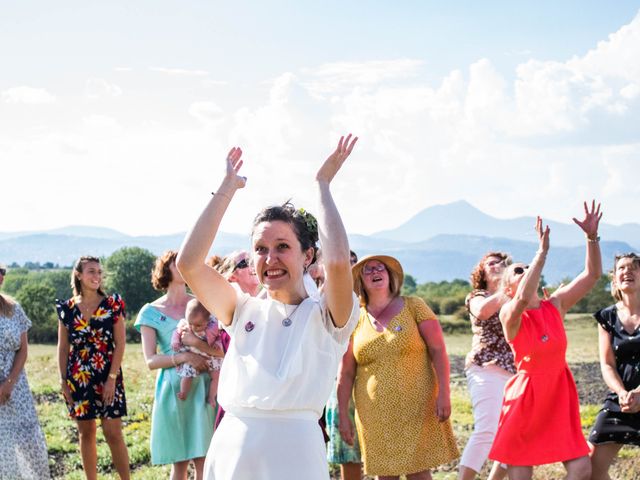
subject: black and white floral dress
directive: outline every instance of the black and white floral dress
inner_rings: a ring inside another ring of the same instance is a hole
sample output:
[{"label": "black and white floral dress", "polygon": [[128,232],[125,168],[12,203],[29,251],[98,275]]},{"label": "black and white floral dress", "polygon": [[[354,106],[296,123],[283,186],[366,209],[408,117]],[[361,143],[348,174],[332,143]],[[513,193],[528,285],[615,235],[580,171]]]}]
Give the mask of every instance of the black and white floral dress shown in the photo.
[{"label": "black and white floral dress", "polygon": [[[39,424],[33,400],[24,370],[23,370],[16,381],[15,386],[7,403],[0,405],[0,479],[46,479],[50,478],[45,440]],[[10,373],[16,353],[21,344],[21,335],[31,327],[31,323],[20,306],[16,303],[12,317],[0,316],[0,383],[4,382]]]}]

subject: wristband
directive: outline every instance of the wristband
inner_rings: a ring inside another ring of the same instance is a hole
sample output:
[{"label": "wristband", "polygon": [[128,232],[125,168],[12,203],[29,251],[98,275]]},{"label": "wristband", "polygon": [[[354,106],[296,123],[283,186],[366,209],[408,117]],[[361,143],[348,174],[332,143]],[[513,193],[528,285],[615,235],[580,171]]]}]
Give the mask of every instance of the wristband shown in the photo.
[{"label": "wristband", "polygon": [[211,192],[212,197],[213,196],[217,195],[226,197],[227,199],[231,200],[231,197],[228,195],[222,192]]}]

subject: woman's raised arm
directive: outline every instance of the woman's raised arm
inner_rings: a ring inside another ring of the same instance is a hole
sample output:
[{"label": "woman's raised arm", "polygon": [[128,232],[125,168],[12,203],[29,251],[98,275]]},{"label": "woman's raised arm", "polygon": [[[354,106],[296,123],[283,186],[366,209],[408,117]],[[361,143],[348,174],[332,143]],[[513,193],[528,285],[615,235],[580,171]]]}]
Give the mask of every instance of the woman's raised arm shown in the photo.
[{"label": "woman's raised arm", "polygon": [[241,148],[234,147],[229,151],[226,161],[226,175],[217,191],[207,205],[194,226],[187,235],[179,251],[176,262],[179,271],[198,299],[225,325],[230,325],[234,313],[237,296],[235,289],[231,286],[227,280],[214,269],[205,264],[206,257],[218,231],[220,223],[233,196],[237,190],[245,186],[246,178],[237,174],[243,164]]},{"label": "woman's raised arm", "polygon": [[330,191],[330,183],[352,151],[358,139],[350,134],[345,138],[341,137],[336,149],[325,161],[317,173],[316,178],[320,199],[318,219],[318,229],[325,271],[325,278],[324,291],[329,309],[336,327],[342,327],[347,323],[353,308],[353,283],[351,271],[349,246],[346,232],[340,216]]},{"label": "woman's raised arm", "polygon": [[514,297],[510,300],[501,308],[499,316],[503,326],[506,340],[509,341],[513,340],[519,331],[521,320],[521,316],[528,306],[532,299],[536,294],[549,247],[549,238],[550,230],[548,226],[544,227],[543,226],[541,217],[537,217],[535,228],[539,238],[539,248],[533,260],[523,274],[524,276],[518,286]]},{"label": "woman's raised arm", "polygon": [[584,201],[585,218],[581,221],[575,218],[572,220],[584,231],[586,238],[586,243],[585,266],[583,271],[572,281],[569,284],[558,289],[552,294],[550,298],[558,308],[563,315],[593,288],[602,275],[602,264],[598,233],[599,222],[602,216],[599,203],[596,207],[595,201],[593,201],[590,210]]}]

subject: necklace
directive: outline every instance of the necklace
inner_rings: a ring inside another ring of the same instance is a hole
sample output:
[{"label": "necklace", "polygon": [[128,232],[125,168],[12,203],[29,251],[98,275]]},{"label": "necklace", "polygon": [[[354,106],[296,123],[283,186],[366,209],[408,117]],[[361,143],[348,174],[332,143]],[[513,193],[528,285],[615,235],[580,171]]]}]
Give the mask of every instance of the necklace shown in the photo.
[{"label": "necklace", "polygon": [[[377,330],[378,325],[383,331],[386,326],[375,318],[371,317],[368,307],[366,310],[367,311],[367,315],[370,321],[374,326]],[[394,302],[394,298],[392,298],[386,306],[381,310],[377,316],[378,317],[382,317],[384,314]],[[399,328],[395,330],[399,331]],[[387,321],[387,327],[388,325],[389,321],[388,323]]]},{"label": "necklace", "polygon": [[282,321],[282,325],[285,327],[288,327],[292,325],[292,320],[291,318],[295,313],[302,303],[301,301],[301,303],[297,305],[291,313],[292,314],[287,314],[287,308],[286,310],[287,305],[283,303],[282,304],[285,311],[285,317]]}]

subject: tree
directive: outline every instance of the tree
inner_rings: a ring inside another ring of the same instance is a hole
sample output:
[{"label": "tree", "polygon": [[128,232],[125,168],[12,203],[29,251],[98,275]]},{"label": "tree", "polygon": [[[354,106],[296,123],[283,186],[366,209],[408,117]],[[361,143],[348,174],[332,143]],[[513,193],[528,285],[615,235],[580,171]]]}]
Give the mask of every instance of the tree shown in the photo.
[{"label": "tree", "polygon": [[402,289],[402,294],[405,295],[411,295],[415,293],[417,285],[416,279],[411,275],[409,274],[405,274]]},{"label": "tree", "polygon": [[55,289],[49,285],[39,282],[29,281],[23,285],[17,294],[16,298],[32,322],[32,327],[29,331],[29,339],[33,342],[50,342],[55,341],[57,334],[57,322],[54,307]]},{"label": "tree", "polygon": [[116,251],[104,261],[104,266],[107,274],[105,283],[105,287],[108,292],[118,292],[126,302],[128,312],[132,313],[136,312],[146,303],[157,297],[157,293],[153,288],[150,281],[150,276],[156,257],[150,251],[137,247],[125,247]]}]

